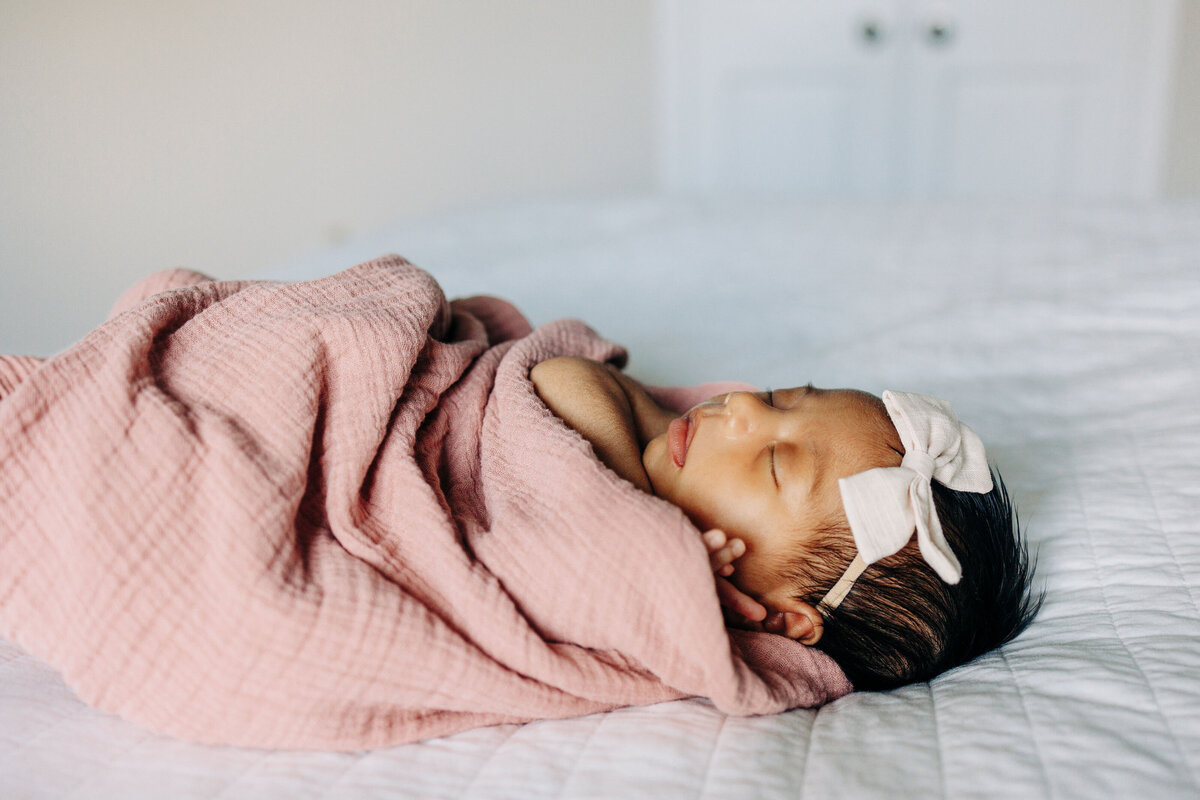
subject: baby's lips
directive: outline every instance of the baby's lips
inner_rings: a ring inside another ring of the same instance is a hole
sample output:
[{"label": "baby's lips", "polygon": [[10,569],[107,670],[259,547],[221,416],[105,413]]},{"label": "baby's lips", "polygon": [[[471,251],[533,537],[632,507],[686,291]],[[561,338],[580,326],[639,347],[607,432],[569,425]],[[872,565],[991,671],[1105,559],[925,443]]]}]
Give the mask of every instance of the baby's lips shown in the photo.
[{"label": "baby's lips", "polygon": [[672,460],[676,466],[682,468],[686,459],[687,442],[690,424],[687,417],[681,417],[671,421],[668,427],[667,436],[668,447]]}]

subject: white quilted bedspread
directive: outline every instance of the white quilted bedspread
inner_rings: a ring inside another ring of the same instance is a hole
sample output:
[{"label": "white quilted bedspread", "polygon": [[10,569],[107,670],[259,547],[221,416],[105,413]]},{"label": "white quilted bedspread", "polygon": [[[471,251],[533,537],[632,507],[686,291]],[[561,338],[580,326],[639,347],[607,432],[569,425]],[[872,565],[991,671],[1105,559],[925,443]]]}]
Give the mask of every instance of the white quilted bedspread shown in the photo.
[{"label": "white quilted bedspread", "polygon": [[946,397],[983,438],[1010,486],[1039,557],[1038,584],[1047,591],[1044,611],[1027,633],[1002,650],[929,683],[881,694],[856,693],[822,709],[762,718],[728,718],[701,701],[684,701],[570,720],[483,729],[418,744],[357,754],[204,747],[155,735],[80,704],[51,669],[0,640],[0,797],[362,798],[621,797],[705,798],[894,797],[1200,797],[1200,206],[1115,207],[754,204],[624,199],[561,203],[448,215],[395,227],[254,276],[293,279],[314,277],[391,250],[434,272],[449,294],[491,292],[511,299],[537,322],[577,315],[632,350],[631,374],[655,384],[730,378],[776,387],[801,383],[917,391]]}]

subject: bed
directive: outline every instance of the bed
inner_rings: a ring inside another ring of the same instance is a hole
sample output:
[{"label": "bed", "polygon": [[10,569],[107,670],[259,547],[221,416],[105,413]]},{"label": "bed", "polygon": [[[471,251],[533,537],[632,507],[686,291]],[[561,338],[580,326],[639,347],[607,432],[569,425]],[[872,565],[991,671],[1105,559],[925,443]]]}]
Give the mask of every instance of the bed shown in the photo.
[{"label": "bed", "polygon": [[902,389],[944,396],[981,435],[1014,496],[1038,562],[1036,583],[1046,602],[1033,626],[1009,646],[932,681],[885,693],[854,693],[822,708],[754,718],[728,717],[695,698],[573,719],[477,729],[441,739],[368,752],[273,751],[196,745],[152,733],[80,703],[53,669],[0,640],[0,796],[26,798],[582,797],[747,798],[820,797],[1196,797],[1200,789],[1200,401],[1200,205],[840,204],[647,196],[570,200],[461,211],[400,224],[258,271],[253,277],[287,280],[314,278],[392,250],[437,275],[449,296],[490,292],[511,299],[537,323],[575,315],[631,350],[630,374],[654,384],[734,379],[778,387],[798,384]]}]

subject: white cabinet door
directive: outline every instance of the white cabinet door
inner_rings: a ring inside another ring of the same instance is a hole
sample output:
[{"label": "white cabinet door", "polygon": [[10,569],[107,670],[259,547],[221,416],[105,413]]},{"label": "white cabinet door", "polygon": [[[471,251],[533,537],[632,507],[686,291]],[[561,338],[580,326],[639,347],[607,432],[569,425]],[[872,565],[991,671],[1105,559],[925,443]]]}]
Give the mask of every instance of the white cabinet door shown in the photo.
[{"label": "white cabinet door", "polygon": [[1161,173],[1177,0],[854,0],[836,3],[813,0],[660,0],[663,136],[660,151],[666,188],[715,192],[744,190],[804,196],[1033,197],[1111,198],[1153,196]]},{"label": "white cabinet door", "polygon": [[673,188],[716,191],[725,189],[810,194],[882,195],[892,193],[900,176],[895,142],[885,135],[898,111],[899,93],[893,42],[898,1],[830,3],[819,0],[702,0],[664,3],[663,30],[667,36],[664,93],[666,104],[664,154],[665,182]]},{"label": "white cabinet door", "polygon": [[1139,146],[1162,133],[1144,102],[1153,85],[1146,86],[1153,45],[1156,4],[1161,14],[1164,4],[1139,0],[961,0],[951,3],[917,3],[910,32],[914,47],[907,184],[916,196],[999,196],[1099,198],[1139,194]]}]

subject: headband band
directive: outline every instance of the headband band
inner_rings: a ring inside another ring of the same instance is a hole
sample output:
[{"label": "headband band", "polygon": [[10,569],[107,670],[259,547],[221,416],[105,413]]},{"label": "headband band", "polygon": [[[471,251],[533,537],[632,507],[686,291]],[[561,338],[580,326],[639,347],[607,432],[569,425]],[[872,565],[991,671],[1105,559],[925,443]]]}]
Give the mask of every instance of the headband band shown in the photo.
[{"label": "headband band", "polygon": [[817,607],[823,616],[827,616],[832,611],[837,608],[852,588],[857,579],[868,566],[857,553],[844,573],[826,595],[818,602]]},{"label": "headband band", "polygon": [[900,467],[873,469],[839,480],[840,494],[858,554],[836,585],[818,605],[831,611],[838,606],[866,567],[902,549],[916,532],[921,555],[943,581],[955,585],[962,578],[961,566],[945,538],[932,500],[932,479],[951,489],[983,494],[992,490],[993,486],[983,444],[974,431],[959,421],[948,402],[912,393],[885,391],[882,399],[905,451]]}]

